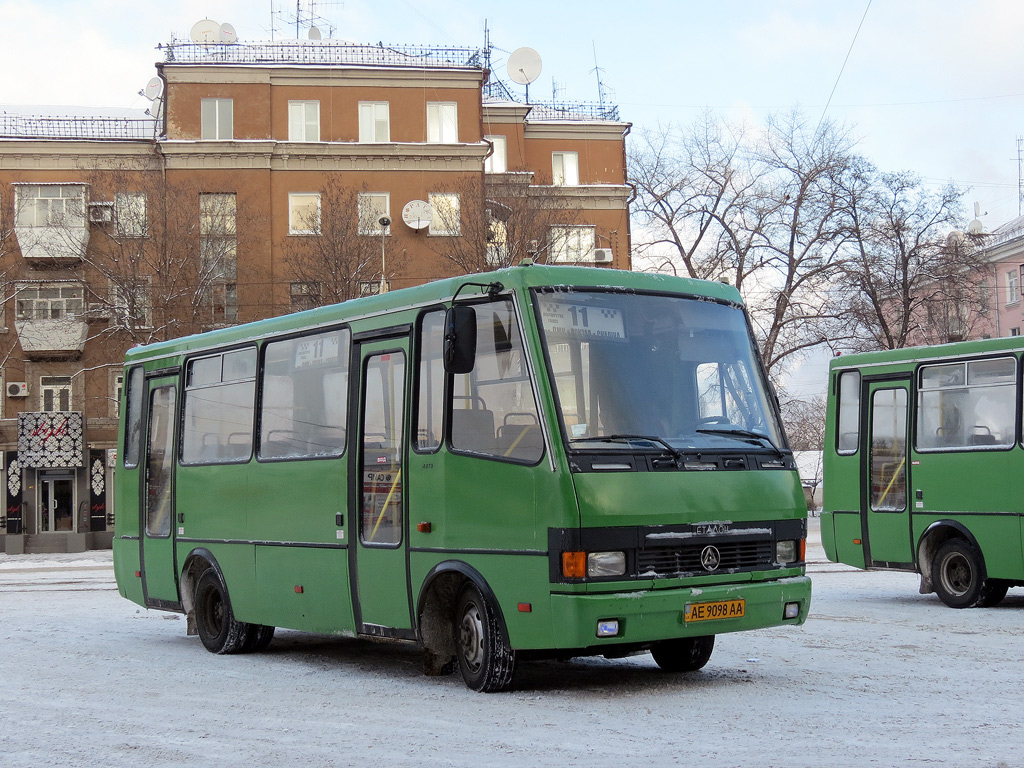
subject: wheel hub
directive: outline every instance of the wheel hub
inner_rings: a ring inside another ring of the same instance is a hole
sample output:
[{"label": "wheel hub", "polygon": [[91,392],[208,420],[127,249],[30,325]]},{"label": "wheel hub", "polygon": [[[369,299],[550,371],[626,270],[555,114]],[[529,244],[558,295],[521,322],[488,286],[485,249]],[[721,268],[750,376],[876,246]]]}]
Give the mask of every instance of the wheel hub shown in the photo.
[{"label": "wheel hub", "polygon": [[483,657],[483,637],[484,633],[483,622],[478,607],[472,604],[467,606],[460,623],[459,639],[463,658],[467,666],[474,673],[480,669]]}]

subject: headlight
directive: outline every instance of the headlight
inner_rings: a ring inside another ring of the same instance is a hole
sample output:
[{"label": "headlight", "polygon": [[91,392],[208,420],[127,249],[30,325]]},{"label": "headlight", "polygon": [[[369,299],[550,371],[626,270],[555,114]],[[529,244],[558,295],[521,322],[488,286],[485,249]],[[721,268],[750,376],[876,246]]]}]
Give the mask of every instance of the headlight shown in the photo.
[{"label": "headlight", "polygon": [[803,560],[804,540],[782,540],[777,542],[776,549],[776,562],[780,564],[785,564],[797,562]]},{"label": "headlight", "polygon": [[625,574],[626,566],[625,552],[619,551],[611,552],[592,552],[587,555],[587,577],[599,577],[620,576]]}]

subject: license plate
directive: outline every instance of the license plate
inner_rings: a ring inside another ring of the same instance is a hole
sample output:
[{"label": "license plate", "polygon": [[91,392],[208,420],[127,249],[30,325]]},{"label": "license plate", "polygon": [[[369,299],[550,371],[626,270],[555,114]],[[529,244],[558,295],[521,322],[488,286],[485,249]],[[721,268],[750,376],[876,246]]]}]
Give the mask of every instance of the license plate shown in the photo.
[{"label": "license plate", "polygon": [[745,615],[745,599],[686,604],[684,619],[685,623],[711,620],[740,618]]}]

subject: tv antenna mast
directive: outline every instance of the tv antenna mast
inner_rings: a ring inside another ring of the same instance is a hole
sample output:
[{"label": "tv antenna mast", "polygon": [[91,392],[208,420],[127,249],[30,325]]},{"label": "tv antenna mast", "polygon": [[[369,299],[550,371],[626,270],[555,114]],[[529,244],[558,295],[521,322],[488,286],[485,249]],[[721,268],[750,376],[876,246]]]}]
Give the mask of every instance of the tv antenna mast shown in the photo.
[{"label": "tv antenna mast", "polygon": [[[333,37],[336,28],[334,24],[320,14],[319,10],[322,6],[343,7],[341,0],[294,0],[294,11],[290,10],[291,4],[290,0],[271,0],[271,40],[280,32],[283,36],[285,30],[293,26],[295,39],[302,39],[304,29],[309,40],[319,40],[324,37],[322,29],[326,27],[327,31],[326,37]],[[285,6],[290,7],[286,12]]]},{"label": "tv antenna mast", "polygon": [[604,84],[601,76],[605,69],[598,66],[596,50],[596,43],[592,42],[595,67],[590,71],[596,75],[598,94],[598,101],[603,114],[604,111],[608,90]]}]

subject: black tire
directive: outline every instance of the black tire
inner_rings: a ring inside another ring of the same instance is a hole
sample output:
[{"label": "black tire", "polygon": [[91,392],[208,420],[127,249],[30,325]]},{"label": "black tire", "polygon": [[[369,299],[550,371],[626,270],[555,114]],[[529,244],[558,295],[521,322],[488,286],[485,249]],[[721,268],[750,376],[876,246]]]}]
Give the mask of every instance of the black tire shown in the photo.
[{"label": "black tire", "polygon": [[713,651],[715,639],[715,635],[684,638],[662,641],[654,645],[651,649],[651,653],[655,661],[663,671],[675,673],[696,671],[704,667],[709,661]]},{"label": "black tire", "polygon": [[231,654],[240,652],[244,649],[250,625],[236,620],[232,611],[226,588],[215,568],[209,568],[200,577],[195,592],[195,616],[198,633],[203,644],[210,652],[218,654]]},{"label": "black tire", "polygon": [[996,579],[987,579],[982,590],[982,595],[978,603],[978,607],[992,607],[998,605],[1005,597],[1011,585],[1011,581]]},{"label": "black tire", "polygon": [[259,652],[265,649],[273,639],[276,627],[256,624],[247,624],[247,631],[245,640],[241,652],[245,653],[252,652]]},{"label": "black tire", "polygon": [[467,584],[463,589],[459,598],[453,626],[454,639],[459,667],[467,688],[481,692],[498,692],[510,689],[515,668],[515,654],[506,641],[497,616],[475,585]]},{"label": "black tire", "polygon": [[932,564],[932,581],[938,596],[947,606],[958,609],[979,606],[983,604],[992,587],[987,588],[985,567],[983,557],[971,543],[963,539],[956,538],[946,541],[938,550]]}]

